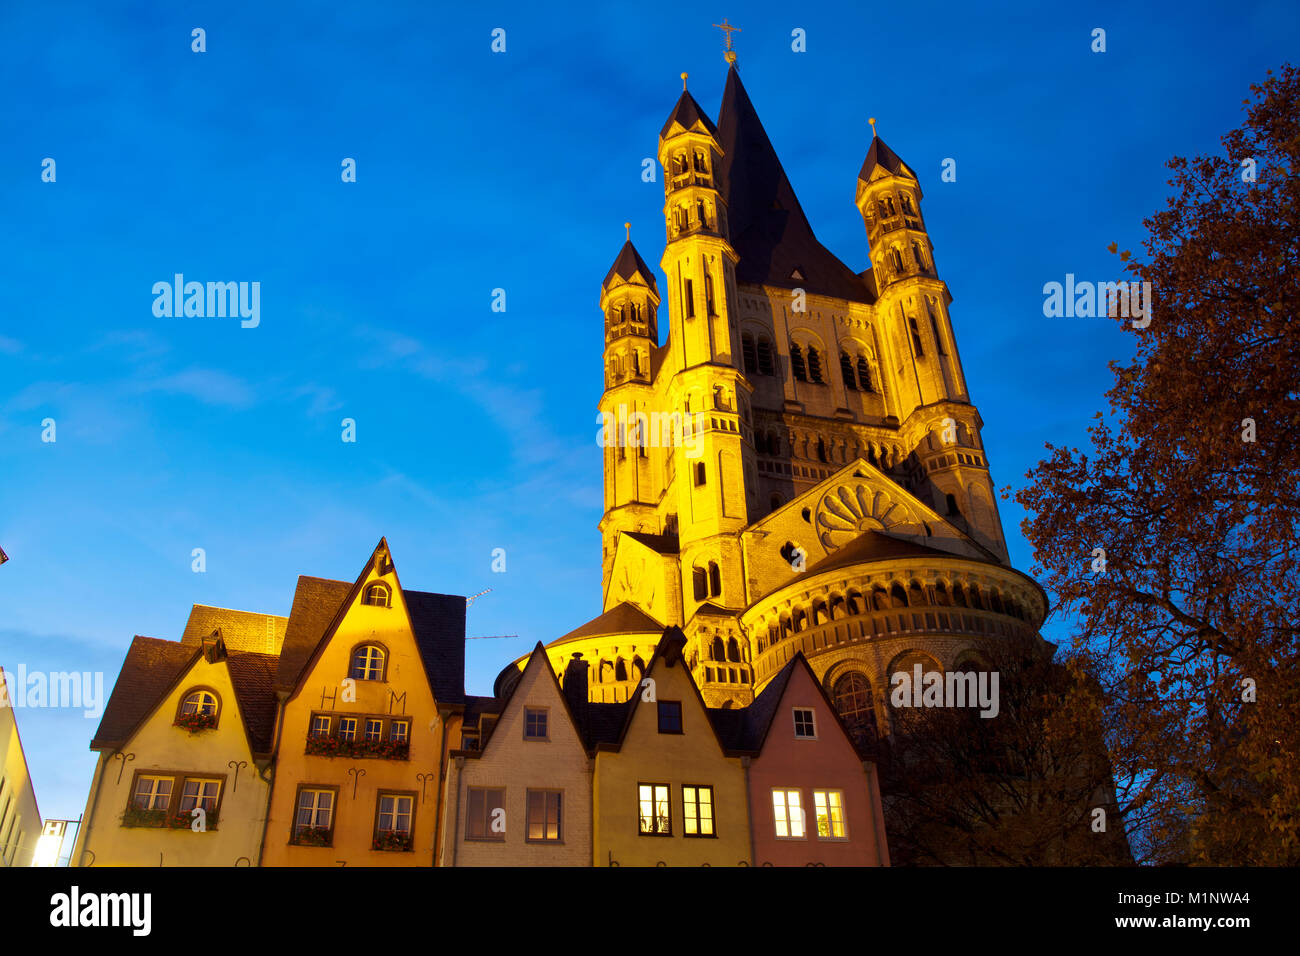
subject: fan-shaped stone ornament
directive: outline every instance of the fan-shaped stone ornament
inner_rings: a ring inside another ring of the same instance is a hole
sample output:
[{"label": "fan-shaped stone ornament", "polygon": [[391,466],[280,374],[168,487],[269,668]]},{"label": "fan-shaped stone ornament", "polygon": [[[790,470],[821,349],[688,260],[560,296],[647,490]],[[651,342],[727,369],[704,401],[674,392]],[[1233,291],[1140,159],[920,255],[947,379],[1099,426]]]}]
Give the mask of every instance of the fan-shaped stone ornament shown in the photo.
[{"label": "fan-shaped stone ornament", "polygon": [[814,524],[820,541],[828,552],[836,550],[868,530],[885,531],[897,534],[922,536],[926,533],[922,517],[912,507],[866,481],[857,481],[839,485],[824,496],[818,504]]}]

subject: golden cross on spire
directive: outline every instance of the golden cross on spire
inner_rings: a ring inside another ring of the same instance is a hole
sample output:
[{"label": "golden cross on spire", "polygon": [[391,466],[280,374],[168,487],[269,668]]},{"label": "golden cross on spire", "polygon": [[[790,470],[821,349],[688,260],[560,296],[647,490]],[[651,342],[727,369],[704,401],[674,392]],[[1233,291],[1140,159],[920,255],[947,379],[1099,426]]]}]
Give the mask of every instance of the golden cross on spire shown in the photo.
[{"label": "golden cross on spire", "polygon": [[630,240],[630,222],[625,222],[626,237],[629,242]]},{"label": "golden cross on spire", "polygon": [[872,135],[873,141],[876,136],[876,132],[875,128],[876,120],[874,117],[869,118],[869,123],[872,129]]},{"label": "golden cross on spire", "polygon": [[722,24],[713,24],[714,27],[724,31],[726,39],[726,49],[724,53],[724,57],[728,63],[736,63],[736,55],[732,46],[732,32],[741,32],[741,28],[735,27],[730,24],[725,16]]}]

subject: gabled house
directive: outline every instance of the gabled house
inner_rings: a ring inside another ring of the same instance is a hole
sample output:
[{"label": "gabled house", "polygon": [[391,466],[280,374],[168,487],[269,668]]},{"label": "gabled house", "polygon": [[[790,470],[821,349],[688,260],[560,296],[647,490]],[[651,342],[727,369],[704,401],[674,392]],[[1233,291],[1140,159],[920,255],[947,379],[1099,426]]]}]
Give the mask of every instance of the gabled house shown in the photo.
[{"label": "gabled house", "polygon": [[861,754],[803,654],[797,653],[773,678],[745,711],[715,713],[719,718],[736,714],[734,746],[750,753],[748,788],[756,865],[813,865],[886,866],[889,860],[875,763]]},{"label": "gabled house", "polygon": [[594,864],[598,866],[748,865],[752,862],[748,805],[741,755],[728,747],[718,733],[682,654],[687,640],[679,628],[666,628],[642,678],[641,690],[623,704],[590,704],[588,721],[594,752],[593,805]]},{"label": "gabled house", "polygon": [[586,664],[579,658],[570,665],[563,691],[539,642],[503,700],[479,699],[467,705],[467,714],[477,710],[477,722],[467,716],[460,748],[451,751],[440,866],[590,866],[592,858],[591,799],[592,764],[570,702],[575,692],[579,704],[586,705]]},{"label": "gabled house", "polygon": [[100,753],[73,855],[73,865],[208,866],[254,865],[258,858],[266,812],[275,723],[274,677],[277,651],[285,630],[286,618],[195,605],[181,642],[134,637],[90,748]]},{"label": "gabled house", "polygon": [[385,539],[380,541],[354,583],[300,577],[274,682],[280,710],[276,765],[261,864],[301,866],[430,866],[435,860],[441,793],[449,741],[457,736],[463,704],[465,598],[405,590],[400,583]]}]

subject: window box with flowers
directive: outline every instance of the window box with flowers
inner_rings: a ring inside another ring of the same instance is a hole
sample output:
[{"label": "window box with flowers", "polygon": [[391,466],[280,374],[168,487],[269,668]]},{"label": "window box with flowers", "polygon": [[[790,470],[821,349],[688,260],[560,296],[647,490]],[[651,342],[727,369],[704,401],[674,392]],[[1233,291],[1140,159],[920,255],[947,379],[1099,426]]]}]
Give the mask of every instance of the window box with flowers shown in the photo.
[{"label": "window box with flowers", "polygon": [[329,757],[374,757],[384,759],[409,760],[409,741],[371,741],[361,740],[353,741],[343,740],[336,737],[307,737],[305,753],[309,755],[317,755]]},{"label": "window box with flowers", "polygon": [[[176,830],[192,829],[195,817],[192,815],[192,811],[180,811],[174,816],[167,818],[166,826]],[[216,809],[208,809],[205,813],[205,830],[213,830],[217,828],[218,817]]]},{"label": "window box with flowers", "polygon": [[143,809],[136,807],[128,807],[124,813],[122,823],[123,827],[161,827],[165,825],[167,818],[167,811],[163,809]]},{"label": "window box with flowers", "polygon": [[174,725],[187,730],[192,734],[196,734],[203,730],[212,729],[217,726],[217,717],[215,713],[193,713],[189,714],[179,714],[174,721]]},{"label": "window box with flowers", "polygon": [[375,835],[371,849],[383,851],[411,851],[413,847],[412,835],[408,832],[389,830],[381,830]]},{"label": "window box with flowers", "polygon": [[327,847],[332,845],[332,835],[330,827],[312,827],[308,826],[299,828],[295,831],[293,844],[305,846]]}]

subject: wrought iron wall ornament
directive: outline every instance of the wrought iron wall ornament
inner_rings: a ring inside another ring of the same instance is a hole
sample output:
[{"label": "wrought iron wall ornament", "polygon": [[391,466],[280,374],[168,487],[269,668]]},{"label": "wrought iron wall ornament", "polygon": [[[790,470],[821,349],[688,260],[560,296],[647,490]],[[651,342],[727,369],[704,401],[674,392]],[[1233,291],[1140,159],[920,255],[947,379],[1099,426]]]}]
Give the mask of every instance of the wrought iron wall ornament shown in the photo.
[{"label": "wrought iron wall ornament", "polygon": [[233,760],[228,762],[228,767],[233,768],[235,772],[231,790],[233,794],[237,789],[237,785],[240,769],[247,766],[247,761],[241,760],[237,762]]},{"label": "wrought iron wall ornament", "polygon": [[425,787],[427,783],[435,778],[435,772],[432,771],[428,773],[416,773],[416,779],[421,783],[420,794],[421,799],[425,799]]},{"label": "wrought iron wall ornament", "polygon": [[126,762],[135,760],[136,755],[133,753],[124,753],[120,751],[113,755],[114,759],[118,759],[122,761],[119,771],[117,782],[120,786],[121,777],[125,767]]},{"label": "wrought iron wall ornament", "polygon": [[355,800],[360,777],[366,774],[366,769],[353,767],[348,770],[348,774],[354,776],[354,790],[353,799]]}]

